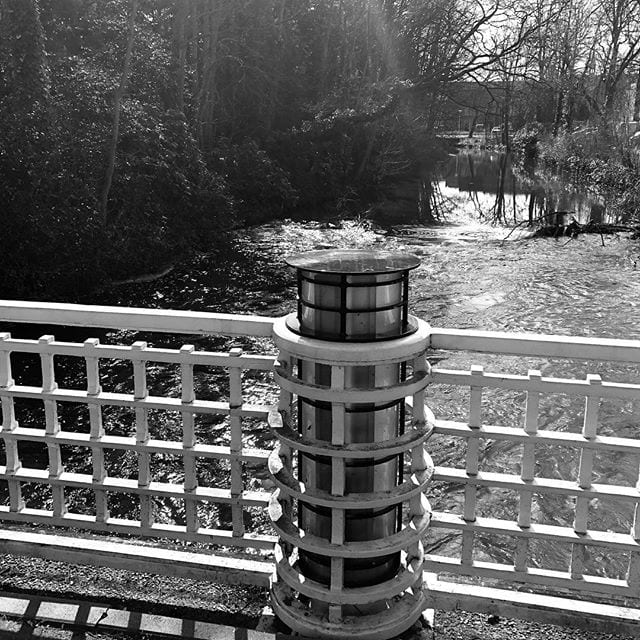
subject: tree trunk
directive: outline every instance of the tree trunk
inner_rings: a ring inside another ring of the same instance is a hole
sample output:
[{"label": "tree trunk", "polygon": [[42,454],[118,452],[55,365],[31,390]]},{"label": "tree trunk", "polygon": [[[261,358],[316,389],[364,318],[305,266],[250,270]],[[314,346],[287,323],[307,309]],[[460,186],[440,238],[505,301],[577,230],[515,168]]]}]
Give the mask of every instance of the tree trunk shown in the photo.
[{"label": "tree trunk", "polygon": [[186,0],[176,0],[175,5],[175,62],[176,66],[175,71],[176,97],[176,106],[179,111],[184,113],[184,95],[185,77],[186,55],[186,32],[187,4]]},{"label": "tree trunk", "polygon": [[131,61],[135,35],[135,22],[139,0],[132,0],[128,24],[128,31],[127,42],[122,72],[119,85],[115,93],[114,101],[112,134],[107,156],[107,161],[100,203],[100,210],[102,226],[106,228],[108,220],[108,200],[114,173],[120,126],[121,106],[130,74]]}]

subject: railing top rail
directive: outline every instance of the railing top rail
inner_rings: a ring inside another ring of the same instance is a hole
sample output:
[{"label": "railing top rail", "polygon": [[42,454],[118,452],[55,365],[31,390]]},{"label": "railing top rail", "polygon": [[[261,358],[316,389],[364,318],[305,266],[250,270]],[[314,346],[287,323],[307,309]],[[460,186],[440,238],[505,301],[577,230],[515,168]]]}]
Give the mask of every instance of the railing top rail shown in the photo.
[{"label": "railing top rail", "polygon": [[[156,309],[7,300],[0,300],[0,321],[14,323],[25,323],[72,326],[91,328],[113,328],[144,331],[185,334],[271,337],[276,318],[252,315],[203,312],[182,310]],[[510,355],[640,363],[640,340],[624,340],[616,339],[453,329],[430,327],[429,347],[433,349],[495,353]]]},{"label": "railing top rail", "polygon": [[271,336],[274,319],[260,316],[175,310],[86,305],[55,303],[0,300],[0,321],[19,323],[74,326],[92,328],[113,328],[166,333],[241,336]]},{"label": "railing top rail", "polygon": [[435,328],[431,327],[429,348],[447,350],[479,352],[509,355],[576,359],[640,363],[640,341],[602,338],[593,338],[557,335],[532,334]]}]

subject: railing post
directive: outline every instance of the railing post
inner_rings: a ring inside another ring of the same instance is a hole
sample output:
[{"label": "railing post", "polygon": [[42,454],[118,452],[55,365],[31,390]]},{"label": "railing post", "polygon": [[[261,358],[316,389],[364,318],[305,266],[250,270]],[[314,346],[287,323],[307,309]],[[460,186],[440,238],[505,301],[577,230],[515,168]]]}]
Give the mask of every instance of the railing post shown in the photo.
[{"label": "railing post", "polygon": [[[428,365],[424,357],[429,327],[408,314],[408,272],[420,264],[414,256],[370,251],[321,251],[292,257],[288,261],[298,274],[298,312],[274,324],[274,338],[281,352],[275,378],[282,390],[277,414],[269,421],[280,443],[268,462],[277,489],[271,514],[282,543],[276,553],[276,574],[271,591],[274,613],[298,634],[328,638],[390,638],[413,626],[426,606],[421,582],[424,557],[421,538],[430,521],[430,507],[423,493],[433,473],[433,464],[423,445],[432,427],[426,418],[423,393],[428,381]],[[406,426],[405,400],[413,395],[414,420]],[[288,501],[295,503],[298,522],[292,521]],[[403,504],[412,523],[403,527]],[[297,457],[297,466],[291,466],[293,451]]]}]

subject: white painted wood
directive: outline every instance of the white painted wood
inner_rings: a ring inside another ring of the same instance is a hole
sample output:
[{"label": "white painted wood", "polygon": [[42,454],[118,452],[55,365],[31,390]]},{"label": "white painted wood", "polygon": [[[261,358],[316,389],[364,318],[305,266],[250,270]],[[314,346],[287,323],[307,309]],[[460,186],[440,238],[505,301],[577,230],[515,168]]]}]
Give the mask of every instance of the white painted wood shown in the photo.
[{"label": "white painted wood", "polygon": [[[165,348],[147,347],[145,351],[148,360],[153,362],[181,364],[186,362],[201,366],[239,366],[244,369],[271,370],[275,360],[273,356],[254,354],[242,354],[237,361],[224,352],[193,351],[188,350],[180,351]],[[44,346],[35,340],[9,338],[3,344],[3,348],[7,351],[14,351],[38,354],[47,351],[61,356],[82,357],[86,355],[84,343],[75,343],[54,341]],[[104,345],[96,342],[93,353],[96,357],[104,359],[131,359],[134,347],[126,345]],[[92,342],[93,338],[86,341]]]},{"label": "white painted wood", "polygon": [[[100,406],[91,403],[88,407],[90,422],[90,435],[93,476],[94,483],[101,483],[106,476],[104,449],[100,444],[100,440],[104,435],[104,429],[102,419],[102,410]],[[87,377],[87,396],[97,395],[101,392],[99,368],[99,359],[95,354],[96,347],[100,344],[98,339],[87,339],[83,344]],[[96,519],[101,522],[107,522],[109,518],[108,501],[106,491],[96,488],[94,492],[96,507]],[[57,436],[62,432],[58,431]]]},{"label": "white painted wood", "polygon": [[56,325],[128,329],[139,331],[152,331],[179,334],[271,336],[274,319],[266,317],[186,311],[146,309],[110,306],[94,306],[40,302],[12,301],[0,301],[0,321]]},{"label": "white painted wood", "polygon": [[[24,503],[21,492],[20,482],[11,477],[20,469],[21,465],[18,453],[17,442],[15,438],[10,438],[9,434],[15,431],[18,425],[15,416],[14,402],[12,396],[3,396],[1,400],[2,414],[2,424],[0,433],[3,437],[6,461],[7,481],[9,492],[9,502],[11,511],[18,512],[24,508]],[[10,334],[3,331],[0,335],[0,388],[10,388],[14,383],[11,371],[11,363],[10,352],[6,344],[10,339]]]},{"label": "white painted wood", "polygon": [[[64,471],[62,463],[60,445],[50,438],[58,433],[60,429],[58,418],[56,400],[44,399],[46,445],[48,450],[49,472],[49,478],[58,478]],[[54,336],[46,335],[39,338],[39,344],[43,346],[44,351],[40,353],[42,377],[42,393],[49,393],[57,389],[55,377],[53,354],[46,349],[54,340]],[[66,507],[63,485],[52,485],[52,499],[54,515],[58,517],[65,513]]]},{"label": "white painted wood", "polygon": [[[60,431],[49,439],[63,445],[82,446],[90,446],[94,444],[99,444],[104,448],[108,448],[150,453],[159,453],[173,455],[181,455],[184,449],[183,443],[172,441],[164,441],[150,439],[143,443],[138,443],[134,437],[104,435],[93,439],[90,434]],[[2,434],[12,442],[21,440],[46,443],[47,437],[44,430],[16,427],[12,430]],[[233,455],[229,447],[221,445],[211,445],[195,444],[192,449],[195,456],[205,458],[211,458],[230,459]],[[266,462],[270,452],[266,450],[244,448],[241,458],[245,462],[261,463]]]},{"label": "white painted wood", "polygon": [[504,564],[479,561],[474,561],[472,565],[462,562],[461,559],[426,554],[424,566],[427,571],[448,573],[461,576],[473,576],[483,580],[488,579],[504,581],[506,583],[518,583],[535,587],[548,587],[556,589],[568,589],[576,594],[593,594],[625,597],[631,595],[626,580],[619,580],[590,575],[582,575],[578,580],[570,571],[550,570],[529,567],[523,572],[516,572],[515,566]]},{"label": "white painted wood", "polygon": [[[640,395],[640,385],[635,384],[603,382],[596,387],[585,380],[562,379],[556,378],[543,378],[539,381],[531,381],[528,377],[505,374],[485,373],[484,378],[484,387],[489,388],[496,388],[523,391],[531,390],[546,394],[555,393],[584,396],[594,395],[604,398],[618,398],[630,400],[637,399]],[[442,384],[466,386],[470,386],[472,382],[472,374],[468,371],[433,369],[430,376],[430,384]]]},{"label": "white painted wood", "polygon": [[589,489],[581,489],[576,482],[544,478],[536,478],[530,482],[523,482],[519,476],[492,472],[480,472],[475,476],[468,476],[465,470],[446,467],[436,467],[433,477],[434,481],[470,484],[480,486],[490,486],[519,491],[525,489],[529,489],[536,493],[564,494],[573,496],[580,495],[589,499],[598,498],[623,498],[638,504],[640,500],[640,494],[635,487],[609,484],[592,484]]},{"label": "white painted wood", "polygon": [[528,527],[520,527],[515,521],[483,517],[477,517],[474,522],[467,522],[459,515],[446,512],[433,512],[431,524],[432,528],[440,528],[458,530],[472,530],[483,535],[493,535],[501,533],[518,539],[522,538],[554,541],[560,543],[575,543],[602,548],[610,548],[625,552],[640,552],[640,544],[630,534],[595,530],[591,529],[584,534],[579,534],[571,527],[533,523]]},{"label": "white painted wood", "polygon": [[[525,413],[524,431],[527,437],[523,442],[521,464],[521,479],[525,482],[532,481],[535,476],[536,453],[535,448],[536,437],[538,433],[538,421],[540,394],[532,389],[527,391]],[[532,505],[533,494],[529,489],[519,491],[518,514],[518,525],[522,527],[529,527],[531,523]],[[527,540],[523,539],[518,541],[514,561],[515,567],[522,572],[527,566],[529,549]],[[529,370],[528,379],[533,383],[539,383],[542,377],[540,370]]]},{"label": "white painted wood", "polygon": [[74,528],[112,534],[119,534],[186,541],[215,545],[242,547],[253,549],[260,549],[270,552],[277,540],[276,536],[251,532],[240,538],[233,536],[231,530],[201,528],[196,532],[188,532],[184,526],[159,523],[155,522],[150,529],[143,529],[139,520],[128,520],[111,517],[107,524],[96,521],[95,517],[82,514],[78,514],[69,512],[60,517],[54,517],[51,511],[40,509],[25,508],[18,513],[11,512],[8,506],[0,505],[0,519],[9,522],[24,524],[36,524],[69,528]]},{"label": "white painted wood", "polygon": [[[160,497],[180,499],[184,499],[185,493],[184,486],[180,484],[166,483],[151,481],[146,485],[140,485],[138,480],[107,476],[102,483],[93,482],[92,475],[68,472],[63,472],[57,477],[53,477],[48,474],[47,470],[33,469],[22,467],[12,476],[24,482],[31,482],[46,483],[52,486],[90,489],[94,488],[109,491],[134,494],[141,497]],[[215,487],[200,487],[189,493],[195,498],[206,501],[230,504],[239,499],[246,506],[264,507],[269,501],[267,492],[244,490],[239,497],[232,496],[231,490]],[[5,467],[0,465],[0,479],[9,479]]]},{"label": "white painted wood", "polygon": [[[242,418],[236,412],[241,409],[243,400],[242,395],[242,381],[241,377],[242,371],[240,367],[234,366],[229,368],[229,389],[230,425],[231,436],[230,447],[232,455],[230,462],[231,486],[231,494],[235,499],[231,506],[232,512],[232,524],[234,536],[241,536],[245,533],[242,505],[239,500],[244,488],[242,476]],[[230,349],[229,356],[237,359],[242,353],[242,348],[237,347]]]},{"label": "white painted wood", "polygon": [[631,608],[599,603],[595,604],[588,600],[578,600],[509,589],[499,589],[473,584],[447,582],[438,579],[435,574],[427,574],[427,585],[426,594],[427,606],[448,610],[461,609],[512,618],[521,618],[543,623],[573,626],[595,632],[633,637],[640,636],[640,610]]},{"label": "white painted wood", "polygon": [[[197,510],[197,503],[190,495],[198,486],[196,457],[194,450],[196,443],[194,414],[187,410],[181,412],[182,426],[182,450],[184,473],[185,505],[185,517],[187,532],[198,532],[199,522]],[[181,398],[183,405],[189,405],[195,401],[194,379],[193,370],[194,365],[188,361],[183,361],[180,366],[181,374]],[[196,351],[194,345],[183,345],[179,351],[187,358]]]},{"label": "white painted wood", "polygon": [[[56,389],[50,392],[43,392],[40,387],[22,386],[15,385],[6,389],[0,388],[0,397],[26,398],[46,400],[55,400],[61,402],[77,402],[89,404],[110,405],[133,408],[158,409],[169,411],[181,411],[188,407],[193,413],[204,414],[217,414],[226,415],[230,413],[228,402],[196,400],[189,405],[184,405],[180,398],[153,396],[137,399],[131,394],[103,392],[95,396],[89,396],[85,390]],[[267,418],[269,411],[269,406],[244,403],[238,414],[243,417]]]},{"label": "white painted wood", "polygon": [[[479,432],[482,438],[498,440],[506,440],[516,443],[529,444],[538,442],[545,445],[575,446],[581,448],[605,451],[614,451],[622,453],[640,454],[640,440],[626,438],[603,436],[597,436],[587,441],[581,433],[542,430],[528,435],[519,428],[488,425],[479,426]],[[435,421],[434,433],[459,437],[469,437],[472,433],[467,423],[443,420]]]},{"label": "white painted wood", "polygon": [[345,349],[345,343],[320,340],[299,335],[292,332],[286,325],[287,317],[275,319],[273,330],[273,337],[277,347],[291,355],[302,359],[324,364],[337,364],[347,366],[359,366],[379,364],[389,364],[408,361],[426,351],[430,329],[429,324],[412,316],[411,321],[416,323],[417,331],[407,336],[392,340],[367,343],[350,343]]},{"label": "white painted wood", "polygon": [[229,554],[217,555],[170,550],[149,545],[137,545],[103,539],[85,539],[0,529],[0,552],[39,557],[76,564],[85,564],[184,577],[230,584],[252,584],[267,587],[273,568],[271,562],[235,557]]},{"label": "white painted wood", "polygon": [[514,355],[595,360],[640,363],[640,340],[617,340],[613,339],[547,335],[436,328],[431,328],[429,343],[430,349],[438,349]]},{"label": "white painted wood", "polygon": [[0,332],[0,387],[4,388],[12,386],[14,383],[11,372],[10,346],[11,334],[7,332]]}]

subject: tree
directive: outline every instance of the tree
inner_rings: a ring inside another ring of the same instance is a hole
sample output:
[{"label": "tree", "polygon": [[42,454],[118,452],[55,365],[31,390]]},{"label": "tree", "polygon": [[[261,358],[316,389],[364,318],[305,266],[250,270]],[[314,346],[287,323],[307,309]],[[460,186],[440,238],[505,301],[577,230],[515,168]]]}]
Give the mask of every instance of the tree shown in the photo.
[{"label": "tree", "polygon": [[108,221],[108,201],[114,175],[118,142],[120,131],[121,108],[130,74],[132,53],[135,37],[135,25],[138,8],[138,0],[131,0],[127,41],[122,71],[119,84],[114,95],[113,120],[110,144],[108,148],[105,174],[100,199],[100,213],[102,224],[106,228]]}]

